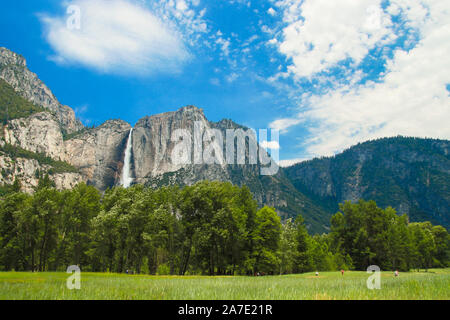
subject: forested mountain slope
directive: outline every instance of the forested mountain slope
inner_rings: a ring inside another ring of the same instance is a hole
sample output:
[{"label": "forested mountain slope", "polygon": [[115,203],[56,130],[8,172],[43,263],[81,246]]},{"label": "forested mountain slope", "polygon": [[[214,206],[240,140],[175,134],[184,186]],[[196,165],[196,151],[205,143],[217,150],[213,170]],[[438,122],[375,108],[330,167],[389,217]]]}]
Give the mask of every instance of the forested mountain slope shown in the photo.
[{"label": "forested mountain slope", "polygon": [[337,212],[338,204],[346,200],[356,201],[360,199],[373,200],[382,207],[392,206],[400,213],[407,213],[412,221],[428,221],[450,227],[450,141],[446,140],[426,139],[402,137],[375,140],[359,144],[334,157],[317,159],[300,163],[285,169],[287,176],[297,189],[305,194],[329,213]]}]

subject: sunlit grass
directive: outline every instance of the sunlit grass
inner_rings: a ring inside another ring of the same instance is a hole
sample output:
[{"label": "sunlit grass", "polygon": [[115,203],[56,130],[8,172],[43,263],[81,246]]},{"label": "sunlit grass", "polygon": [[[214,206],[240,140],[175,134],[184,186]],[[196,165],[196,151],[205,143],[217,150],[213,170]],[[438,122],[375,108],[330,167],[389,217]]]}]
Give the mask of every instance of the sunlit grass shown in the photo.
[{"label": "sunlit grass", "polygon": [[346,272],[344,276],[337,272],[321,272],[317,278],[314,273],[298,275],[253,277],[152,276],[98,273],[81,273],[81,290],[69,290],[66,286],[66,280],[71,275],[64,273],[22,273],[12,272],[0,273],[0,299],[47,299],[51,300],[70,299],[87,299],[91,300],[104,299],[110,300],[114,299],[179,300],[215,299],[230,300],[238,299],[243,300],[306,300],[317,299],[321,300],[340,299],[450,299],[450,269],[435,269],[428,272],[417,272],[401,273],[397,279],[392,272],[382,272],[381,277],[381,290],[368,290],[366,284],[367,279],[370,275],[365,272]]}]

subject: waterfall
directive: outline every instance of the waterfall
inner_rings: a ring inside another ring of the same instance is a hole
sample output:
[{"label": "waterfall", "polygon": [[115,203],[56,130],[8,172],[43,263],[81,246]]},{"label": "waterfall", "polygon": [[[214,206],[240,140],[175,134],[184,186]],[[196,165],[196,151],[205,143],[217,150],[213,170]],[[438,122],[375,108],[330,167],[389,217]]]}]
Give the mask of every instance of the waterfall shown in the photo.
[{"label": "waterfall", "polygon": [[122,186],[126,188],[130,187],[133,180],[131,170],[131,162],[132,142],[132,135],[133,129],[131,129],[128,138],[125,153],[123,170],[122,171],[121,182]]}]

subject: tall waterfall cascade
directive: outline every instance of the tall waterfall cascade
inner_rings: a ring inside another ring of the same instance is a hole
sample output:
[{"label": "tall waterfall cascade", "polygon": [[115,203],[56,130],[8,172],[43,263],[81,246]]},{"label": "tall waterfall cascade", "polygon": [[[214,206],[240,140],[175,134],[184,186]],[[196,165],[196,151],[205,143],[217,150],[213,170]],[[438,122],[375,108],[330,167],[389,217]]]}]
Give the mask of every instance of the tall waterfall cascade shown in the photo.
[{"label": "tall waterfall cascade", "polygon": [[130,187],[133,181],[131,169],[131,165],[132,145],[132,135],[133,129],[131,129],[128,138],[125,153],[124,161],[124,165],[122,170],[121,181],[121,185],[126,188]]}]

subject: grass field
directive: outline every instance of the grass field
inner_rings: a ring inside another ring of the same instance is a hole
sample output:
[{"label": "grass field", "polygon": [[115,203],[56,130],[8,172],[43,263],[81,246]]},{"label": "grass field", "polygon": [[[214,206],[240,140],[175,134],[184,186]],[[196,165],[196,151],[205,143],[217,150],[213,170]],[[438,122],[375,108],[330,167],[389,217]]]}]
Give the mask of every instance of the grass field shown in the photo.
[{"label": "grass field", "polygon": [[434,269],[427,272],[420,272],[400,273],[399,277],[395,278],[392,272],[382,272],[381,277],[381,290],[367,290],[366,281],[370,275],[365,272],[346,272],[344,276],[337,272],[323,272],[317,277],[312,273],[297,275],[254,277],[212,277],[190,276],[181,277],[86,273],[81,273],[81,290],[70,290],[66,288],[66,279],[70,276],[65,273],[20,273],[12,272],[0,273],[0,300],[35,299],[55,300],[66,299],[72,300],[83,299],[93,300],[102,299],[112,300],[119,299],[172,300],[195,300],[200,299],[217,300],[267,300],[355,299],[450,299],[450,269]]}]

